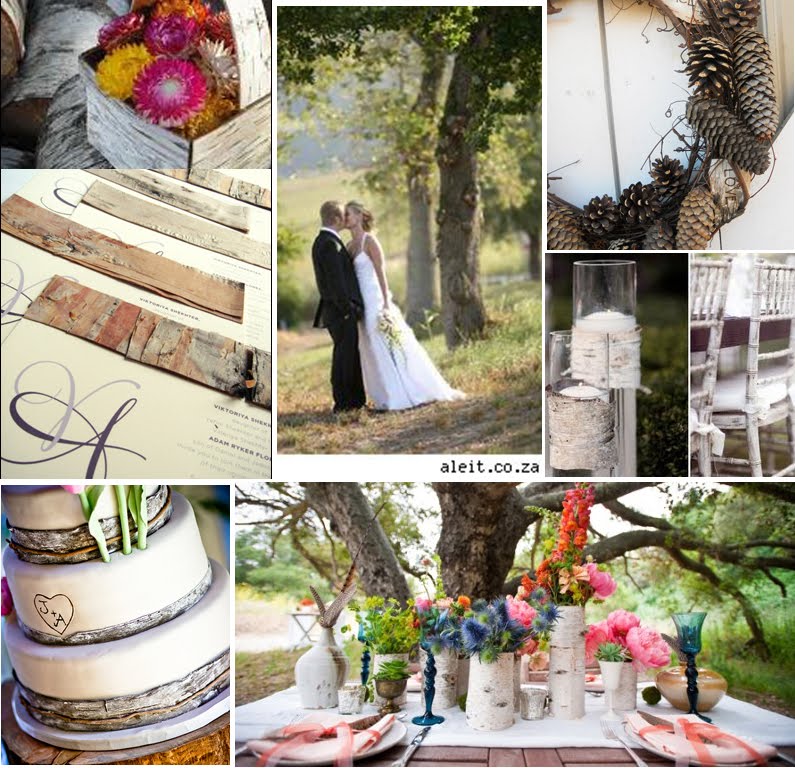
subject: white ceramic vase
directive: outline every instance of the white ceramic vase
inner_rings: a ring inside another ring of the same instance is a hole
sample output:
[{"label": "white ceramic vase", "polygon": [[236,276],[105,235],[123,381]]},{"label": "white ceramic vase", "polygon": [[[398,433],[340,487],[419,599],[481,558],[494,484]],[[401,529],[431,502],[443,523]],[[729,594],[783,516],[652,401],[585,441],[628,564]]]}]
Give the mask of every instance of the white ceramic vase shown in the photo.
[{"label": "white ceramic vase", "polygon": [[310,709],[332,708],[338,706],[338,691],[346,681],[349,669],[349,662],[343,650],[336,645],[332,628],[321,628],[321,634],[317,644],[300,657],[295,667],[296,682],[302,707]]},{"label": "white ceramic vase", "polygon": [[[391,654],[380,654],[376,653],[373,658],[372,677],[377,673],[381,665],[385,662],[396,660],[401,660],[409,662],[409,653]],[[405,692],[393,700],[396,706],[401,707],[405,705],[407,701],[407,693]],[[375,705],[380,708],[386,705],[387,701],[376,693],[375,696]]]},{"label": "white ceramic vase", "polygon": [[514,722],[514,675],[515,659],[513,653],[504,653],[499,655],[496,661],[489,664],[483,663],[476,657],[471,658],[469,682],[466,707],[466,722],[472,729],[483,731],[494,731],[503,730],[512,726]]},{"label": "white ceramic vase", "polygon": [[551,631],[549,645],[549,682],[550,716],[561,719],[578,719],[583,717],[585,712],[585,633],[584,610],[582,606],[558,606],[559,616]]},{"label": "white ceramic vase", "polygon": [[607,661],[599,660],[601,675],[607,699],[608,708],[607,719],[617,719],[614,704],[615,692],[619,684],[624,664],[624,661]]},{"label": "white ceramic vase", "polygon": [[623,662],[619,682],[613,697],[613,709],[617,711],[626,711],[635,710],[637,706],[637,672],[631,662]]}]

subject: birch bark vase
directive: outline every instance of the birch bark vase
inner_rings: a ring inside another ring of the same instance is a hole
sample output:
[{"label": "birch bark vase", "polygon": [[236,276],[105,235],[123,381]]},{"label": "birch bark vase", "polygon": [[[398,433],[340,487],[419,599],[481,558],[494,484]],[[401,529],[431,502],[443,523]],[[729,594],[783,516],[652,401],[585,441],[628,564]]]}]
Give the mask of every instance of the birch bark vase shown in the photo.
[{"label": "birch bark vase", "polygon": [[[382,664],[389,661],[398,660],[409,662],[409,653],[385,654],[380,654],[376,653],[374,656],[372,676],[374,676],[379,670]],[[405,691],[400,696],[393,700],[396,706],[401,707],[405,705],[407,701],[407,694]],[[380,708],[386,705],[387,700],[375,693],[375,703],[376,707]]]},{"label": "birch bark vase", "polygon": [[558,606],[559,617],[551,632],[549,644],[549,681],[550,715],[560,719],[578,719],[584,717],[585,683],[585,633],[584,610],[583,606]]},{"label": "birch bark vase", "polygon": [[625,662],[622,666],[621,673],[618,686],[613,693],[613,709],[617,711],[626,711],[635,710],[637,705],[637,672],[631,662]]},{"label": "birch bark vase", "polygon": [[513,683],[515,662],[514,653],[502,653],[494,663],[487,664],[474,657],[470,659],[470,673],[466,707],[466,723],[473,729],[483,731],[498,731],[511,727],[514,723],[514,688]]},{"label": "birch bark vase", "polygon": [[315,646],[302,656],[295,665],[296,682],[302,707],[312,709],[332,708],[338,706],[338,691],[346,681],[349,669],[349,663],[344,651],[337,646],[332,628],[322,628],[320,638]]},{"label": "birch bark vase", "polygon": [[[449,709],[457,704],[457,691],[459,660],[456,652],[446,649],[434,655],[435,663],[437,672],[434,684],[435,694],[433,701],[434,709]],[[423,651],[423,671],[425,668],[425,658],[427,654]]]},{"label": "birch bark vase", "polygon": [[465,657],[458,657],[458,676],[456,688],[456,700],[463,696],[466,696],[468,692],[469,677],[470,669],[470,659]]}]

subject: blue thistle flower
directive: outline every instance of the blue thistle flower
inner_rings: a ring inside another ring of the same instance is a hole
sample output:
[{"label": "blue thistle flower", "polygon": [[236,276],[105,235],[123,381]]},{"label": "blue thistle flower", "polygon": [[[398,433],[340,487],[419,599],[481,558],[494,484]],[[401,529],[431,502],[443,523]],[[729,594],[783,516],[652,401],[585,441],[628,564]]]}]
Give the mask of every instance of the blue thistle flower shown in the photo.
[{"label": "blue thistle flower", "polygon": [[489,636],[489,625],[482,623],[477,617],[472,617],[464,620],[461,628],[462,646],[466,654],[470,656],[479,655],[482,651],[486,643]]}]

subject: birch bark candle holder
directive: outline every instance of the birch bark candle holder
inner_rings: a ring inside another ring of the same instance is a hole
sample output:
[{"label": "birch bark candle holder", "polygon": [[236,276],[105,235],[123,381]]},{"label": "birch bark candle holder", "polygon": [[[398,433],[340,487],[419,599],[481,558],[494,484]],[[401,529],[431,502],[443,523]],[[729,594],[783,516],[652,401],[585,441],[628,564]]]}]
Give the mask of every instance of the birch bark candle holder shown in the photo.
[{"label": "birch bark candle holder", "polygon": [[[572,376],[571,367],[572,332],[553,332],[550,336],[550,383],[546,388],[549,472],[554,476],[612,476],[618,461],[615,427],[616,415],[615,401],[610,388],[594,386],[583,380]],[[606,355],[605,345],[602,352]]]},{"label": "birch bark candle holder", "polygon": [[[270,87],[270,34],[263,0],[230,0],[223,4],[229,14],[237,59],[239,86],[237,100],[239,109],[217,128],[193,139],[188,138],[176,130],[153,124],[138,114],[128,102],[107,96],[97,85],[96,70],[105,53],[100,47],[91,48],[80,56],[80,73],[86,89],[88,142],[116,168],[162,168],[167,169],[214,168],[270,168],[270,122],[271,110]],[[130,11],[146,11],[156,0],[132,0]]]},{"label": "birch bark candle holder", "polygon": [[607,387],[615,393],[616,409],[616,430],[618,445],[618,465],[617,472],[619,476],[635,476],[637,472],[636,443],[636,390],[640,385],[640,329],[635,318],[636,296],[636,265],[634,261],[597,259],[574,262],[573,282],[572,374],[597,387]]}]

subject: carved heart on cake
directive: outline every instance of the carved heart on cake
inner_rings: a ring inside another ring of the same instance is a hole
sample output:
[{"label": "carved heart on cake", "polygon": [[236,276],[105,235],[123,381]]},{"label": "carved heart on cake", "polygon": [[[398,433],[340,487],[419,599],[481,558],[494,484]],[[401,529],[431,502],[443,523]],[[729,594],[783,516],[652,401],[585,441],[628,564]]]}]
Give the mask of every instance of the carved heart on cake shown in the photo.
[{"label": "carved heart on cake", "polygon": [[74,614],[74,608],[70,599],[65,594],[57,594],[51,597],[40,594],[34,596],[34,605],[37,611],[46,624],[53,630],[62,636],[71,622]]}]

